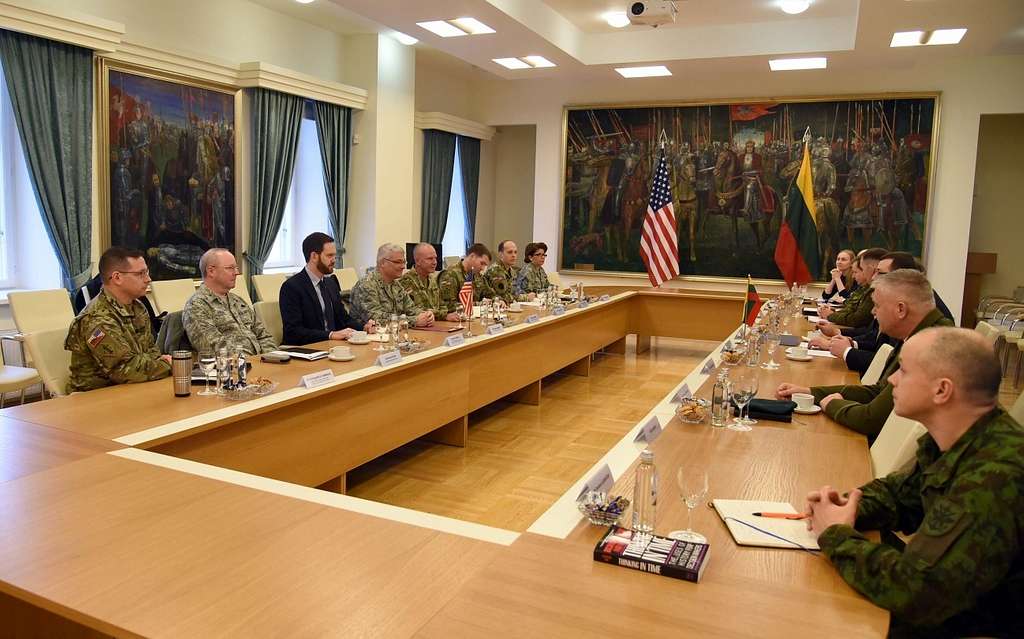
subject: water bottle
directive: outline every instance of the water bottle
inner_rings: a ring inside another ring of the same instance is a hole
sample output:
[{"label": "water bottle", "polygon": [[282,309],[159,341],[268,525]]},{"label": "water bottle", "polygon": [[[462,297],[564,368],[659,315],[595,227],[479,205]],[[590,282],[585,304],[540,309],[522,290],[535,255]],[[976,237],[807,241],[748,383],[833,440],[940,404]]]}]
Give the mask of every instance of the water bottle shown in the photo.
[{"label": "water bottle", "polygon": [[399,326],[399,320],[397,314],[392,314],[389,321],[388,330],[389,338],[394,348],[398,348],[400,338],[399,333],[400,329]]},{"label": "water bottle", "polygon": [[174,393],[176,397],[188,397],[191,393],[192,352],[185,350],[175,350],[172,355],[172,369]]},{"label": "water bottle", "polygon": [[654,462],[654,453],[649,449],[645,449],[640,455],[640,463],[636,470],[633,499],[632,527],[634,531],[645,533],[653,533],[656,519],[657,489],[657,474]]},{"label": "water bottle", "polygon": [[730,393],[728,375],[728,370],[726,369],[719,374],[713,388],[712,398],[711,419],[711,423],[712,427],[717,428],[725,427],[728,420],[729,412]]}]

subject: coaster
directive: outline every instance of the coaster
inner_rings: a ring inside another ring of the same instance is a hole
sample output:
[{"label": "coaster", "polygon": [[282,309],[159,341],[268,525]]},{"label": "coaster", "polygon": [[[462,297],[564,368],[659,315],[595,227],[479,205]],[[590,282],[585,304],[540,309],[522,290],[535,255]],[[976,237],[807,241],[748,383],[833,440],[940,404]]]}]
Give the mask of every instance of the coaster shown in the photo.
[{"label": "coaster", "polygon": [[807,362],[812,360],[814,358],[810,355],[803,357],[797,357],[788,353],[784,356],[789,360],[803,362]]},{"label": "coaster", "polygon": [[811,415],[816,414],[822,411],[822,407],[815,405],[809,409],[805,410],[798,408],[794,408],[794,412],[800,414],[807,415]]}]

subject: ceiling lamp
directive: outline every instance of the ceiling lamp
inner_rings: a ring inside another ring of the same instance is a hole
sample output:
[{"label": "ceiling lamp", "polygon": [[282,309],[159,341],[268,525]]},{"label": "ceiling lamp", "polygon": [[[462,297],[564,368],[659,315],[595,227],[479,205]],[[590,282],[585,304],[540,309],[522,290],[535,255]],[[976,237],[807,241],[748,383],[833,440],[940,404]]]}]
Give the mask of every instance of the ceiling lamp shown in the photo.
[{"label": "ceiling lamp", "polygon": [[468,35],[468,32],[446,21],[440,20],[436,21],[418,22],[417,25],[441,37],[456,37]]},{"label": "ceiling lamp", "polygon": [[470,17],[464,17],[451,20],[450,22],[453,23],[471,35],[490,34],[496,31],[480,21]]},{"label": "ceiling lamp", "polygon": [[799,58],[777,59],[769,60],[769,66],[772,71],[801,70],[814,69],[825,69],[827,66],[827,59],[823,57],[814,57],[810,58]]},{"label": "ceiling lamp", "polygon": [[609,26],[616,28],[622,28],[628,26],[630,22],[626,12],[622,11],[605,12],[602,16]]},{"label": "ceiling lamp", "polygon": [[528,63],[515,57],[503,58],[493,59],[492,61],[508,69],[514,70],[531,68]]},{"label": "ceiling lamp", "polygon": [[670,76],[673,74],[663,65],[655,66],[633,67],[620,68],[616,68],[615,71],[625,78],[659,77],[662,76]]},{"label": "ceiling lamp", "polygon": [[890,47],[903,47],[929,45],[941,45],[958,44],[967,32],[967,28],[954,28],[952,29],[939,29],[932,31],[925,31],[921,30],[900,32],[895,32],[890,43]]},{"label": "ceiling lamp", "polygon": [[393,37],[402,44],[408,46],[415,45],[419,40],[415,38],[404,33],[395,31],[393,34]]},{"label": "ceiling lamp", "polygon": [[779,5],[782,11],[788,14],[794,15],[802,13],[808,9],[811,3],[811,0],[780,0]]}]

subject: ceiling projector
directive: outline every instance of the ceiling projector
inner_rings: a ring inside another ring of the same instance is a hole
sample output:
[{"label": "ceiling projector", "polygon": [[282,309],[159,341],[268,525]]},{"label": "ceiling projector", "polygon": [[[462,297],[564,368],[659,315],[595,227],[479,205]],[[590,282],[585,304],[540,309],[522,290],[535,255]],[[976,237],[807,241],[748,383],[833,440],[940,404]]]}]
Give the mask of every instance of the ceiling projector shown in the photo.
[{"label": "ceiling projector", "polygon": [[631,25],[645,25],[654,27],[675,22],[678,10],[675,2],[668,0],[649,0],[628,3],[626,13]]}]

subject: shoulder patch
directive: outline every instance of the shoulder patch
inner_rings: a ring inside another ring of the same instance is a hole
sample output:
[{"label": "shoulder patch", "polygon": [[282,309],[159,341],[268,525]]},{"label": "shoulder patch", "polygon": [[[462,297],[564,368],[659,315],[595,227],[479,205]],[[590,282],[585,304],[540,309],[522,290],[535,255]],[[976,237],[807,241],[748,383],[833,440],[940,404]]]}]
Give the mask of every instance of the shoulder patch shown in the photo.
[{"label": "shoulder patch", "polygon": [[101,328],[97,327],[91,334],[87,340],[88,345],[92,348],[96,348],[103,340],[107,336]]}]

